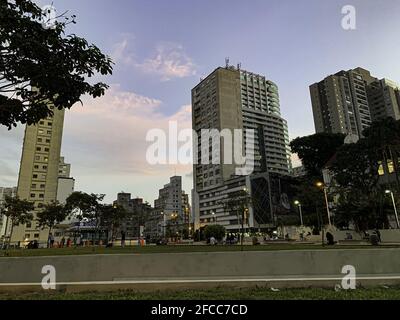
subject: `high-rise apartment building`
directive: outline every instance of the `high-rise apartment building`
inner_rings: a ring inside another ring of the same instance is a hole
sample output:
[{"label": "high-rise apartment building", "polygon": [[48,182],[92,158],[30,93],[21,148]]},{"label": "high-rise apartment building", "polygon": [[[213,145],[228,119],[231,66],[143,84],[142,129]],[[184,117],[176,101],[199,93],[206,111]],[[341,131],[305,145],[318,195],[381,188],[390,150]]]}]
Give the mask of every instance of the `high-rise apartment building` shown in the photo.
[{"label": "high-rise apartment building", "polygon": [[[225,68],[219,67],[192,89],[192,126],[198,137],[194,150],[198,150],[195,155],[194,174],[193,211],[196,217],[196,228],[216,220],[230,228],[234,228],[238,218],[227,216],[220,203],[221,197],[228,195],[231,190],[243,188],[250,180],[237,176],[236,169],[242,167],[241,165],[229,164],[224,161],[224,142],[222,137],[219,145],[219,151],[217,145],[212,145],[209,151],[221,153],[220,162],[211,164],[202,163],[202,155],[201,134],[203,129],[215,129],[219,131],[228,130],[232,132],[237,129],[242,130],[244,137],[244,152],[251,152],[254,156],[254,174],[266,172],[288,175],[291,171],[291,164],[287,123],[281,116],[278,89],[275,83],[260,75],[227,65]],[[246,144],[246,130],[253,129],[254,137],[251,142],[254,149]]]},{"label": "high-rise apartment building", "polygon": [[392,117],[396,120],[400,120],[400,86],[396,83],[390,80],[386,79],[380,79],[382,80],[377,80],[371,83],[367,86],[368,97],[372,120],[374,121],[383,119],[388,117]]},{"label": "high-rise apartment building", "polygon": [[72,164],[65,163],[65,159],[64,157],[60,157],[59,168],[58,176],[60,177],[64,177],[68,178],[70,177],[71,165]]},{"label": "high-rise apartment building", "polygon": [[370,126],[372,120],[369,107],[366,84],[375,81],[367,70],[357,68],[357,69],[346,71],[341,71],[333,75],[328,76],[323,80],[310,86],[310,91],[316,132],[339,133],[356,135],[360,137],[364,129]]},{"label": "high-rise apartment building", "polygon": [[131,193],[120,192],[117,196],[117,200],[112,203],[122,207],[128,212],[128,215],[120,227],[120,231],[124,231],[127,238],[136,238],[142,236],[140,228],[141,226],[145,226],[146,222],[151,216],[153,209],[150,204],[146,202],[141,198],[131,198]]},{"label": "high-rise apartment building", "polygon": [[[22,152],[17,191],[17,195],[22,199],[28,200],[33,202],[35,206],[34,217],[44,204],[56,201],[57,197],[60,157],[63,130],[64,116],[64,110],[53,109],[54,115],[45,119],[34,125],[26,126]],[[11,242],[22,242],[30,240],[37,240],[42,244],[47,242],[48,236],[48,230],[39,228],[34,218],[31,222],[14,228]]]},{"label": "high-rise apartment building", "polygon": [[158,198],[154,202],[154,207],[156,212],[165,214],[167,220],[170,220],[172,216],[176,214],[178,219],[182,221],[182,222],[187,220],[187,213],[190,209],[188,196],[182,188],[182,176],[174,176],[170,178],[170,182],[160,189]]},{"label": "high-rise apartment building", "polygon": [[398,85],[392,81],[385,79],[380,80],[372,75],[369,71],[362,68],[358,68],[346,71],[341,71],[333,75],[328,76],[323,80],[310,86],[310,91],[316,132],[341,133],[348,135],[356,135],[361,138],[363,130],[370,126],[371,122],[383,119],[387,117],[392,117],[397,120],[400,119],[400,90]]},{"label": "high-rise apartment building", "polygon": [[58,175],[57,198],[56,200],[60,203],[64,204],[69,196],[74,192],[75,184],[75,179],[71,177],[70,176],[71,165],[66,163],[65,164],[64,157],[60,157],[60,161]]}]

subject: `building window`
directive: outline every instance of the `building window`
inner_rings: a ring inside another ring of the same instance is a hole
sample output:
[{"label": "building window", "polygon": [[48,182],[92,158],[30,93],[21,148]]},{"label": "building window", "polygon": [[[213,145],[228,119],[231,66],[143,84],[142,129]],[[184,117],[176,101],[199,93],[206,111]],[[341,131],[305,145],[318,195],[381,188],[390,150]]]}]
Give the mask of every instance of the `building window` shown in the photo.
[{"label": "building window", "polygon": [[26,223],[26,228],[31,228],[32,226],[31,222],[27,222],[29,223]]},{"label": "building window", "polygon": [[38,177],[37,173],[36,175],[35,173],[33,176],[33,179],[37,179]]},{"label": "building window", "polygon": [[39,238],[39,234],[37,232],[35,235],[34,233],[34,238]]},{"label": "building window", "polygon": [[31,198],[35,198],[35,194],[33,193],[31,193],[30,196]]}]

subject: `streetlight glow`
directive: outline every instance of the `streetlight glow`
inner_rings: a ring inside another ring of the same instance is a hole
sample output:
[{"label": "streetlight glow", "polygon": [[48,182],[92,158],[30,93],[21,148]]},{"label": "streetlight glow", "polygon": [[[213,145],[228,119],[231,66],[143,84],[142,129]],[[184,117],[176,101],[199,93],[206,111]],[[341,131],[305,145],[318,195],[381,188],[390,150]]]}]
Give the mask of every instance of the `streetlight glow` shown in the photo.
[{"label": "streetlight glow", "polygon": [[394,211],[396,220],[397,228],[400,229],[400,225],[397,209],[395,200],[393,192],[390,190],[385,190],[385,191],[386,194],[390,194],[392,201]]}]

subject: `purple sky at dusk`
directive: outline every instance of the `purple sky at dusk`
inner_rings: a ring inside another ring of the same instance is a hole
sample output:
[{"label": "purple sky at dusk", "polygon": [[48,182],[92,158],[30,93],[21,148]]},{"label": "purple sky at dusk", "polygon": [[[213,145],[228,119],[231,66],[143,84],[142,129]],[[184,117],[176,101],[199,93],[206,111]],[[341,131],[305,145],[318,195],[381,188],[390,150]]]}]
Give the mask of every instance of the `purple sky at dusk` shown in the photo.
[{"label": "purple sky at dusk", "polygon": [[[60,13],[66,10],[77,16],[77,24],[68,27],[68,31],[84,37],[113,57],[116,64],[113,75],[101,80],[113,85],[105,97],[86,101],[84,108],[78,105],[66,114],[62,153],[72,166],[72,174],[76,180],[76,190],[107,194],[106,201],[113,201],[119,191],[131,192],[133,196],[140,196],[152,203],[161,187],[175,171],[184,177],[185,191],[189,193],[192,186],[191,166],[152,166],[146,163],[145,152],[148,145],[145,141],[147,130],[154,128],[167,128],[169,120],[178,120],[180,128],[191,127],[190,102],[190,90],[199,80],[224,63],[225,57],[229,57],[232,64],[241,63],[243,69],[264,75],[279,86],[282,116],[288,121],[290,138],[315,133],[308,86],[335,72],[360,66],[370,70],[378,78],[386,77],[400,83],[400,39],[398,35],[400,28],[400,1],[396,0],[276,0],[252,0],[248,1],[228,0],[118,0],[53,0],[54,5]],[[0,186],[16,186],[23,135],[23,126],[10,132],[0,127]],[[345,5],[354,5],[357,11],[357,30],[345,31],[341,26],[341,8]],[[41,0],[35,2],[44,5],[52,1]]]}]

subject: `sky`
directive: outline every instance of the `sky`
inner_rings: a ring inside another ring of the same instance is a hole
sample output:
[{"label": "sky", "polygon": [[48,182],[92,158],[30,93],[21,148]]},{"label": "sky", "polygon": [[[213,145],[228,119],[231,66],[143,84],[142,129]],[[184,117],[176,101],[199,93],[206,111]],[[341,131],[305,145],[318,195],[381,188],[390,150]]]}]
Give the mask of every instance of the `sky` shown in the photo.
[{"label": "sky", "polygon": [[[78,105],[66,112],[63,137],[62,154],[72,166],[72,175],[76,180],[76,190],[92,193],[105,193],[107,202],[113,201],[119,191],[129,192],[152,203],[158,194],[158,190],[175,174],[183,176],[184,188],[189,195],[192,187],[192,167],[188,165],[149,165],[144,155],[150,143],[145,140],[147,132],[155,127],[168,131],[168,121],[178,121],[179,128],[191,128],[191,88],[216,68],[225,65],[225,58],[229,56],[231,64],[241,63],[243,69],[263,75],[278,84],[282,115],[288,122],[290,139],[315,133],[308,86],[331,74],[360,66],[370,70],[374,76],[400,82],[400,39],[398,35],[400,28],[400,0],[324,0],[252,0],[248,1],[230,0],[52,0],[59,14],[67,10],[69,15],[76,14],[77,25],[68,25],[67,32],[82,36],[112,57],[115,63],[113,75],[96,79],[108,83],[110,88],[104,97],[95,99],[84,97],[84,106]],[[0,186],[16,186],[23,139],[24,126],[19,126],[11,131],[0,127]],[[347,4],[356,8],[356,30],[342,29],[342,8]],[[50,0],[35,1],[41,6],[49,4]]]}]

